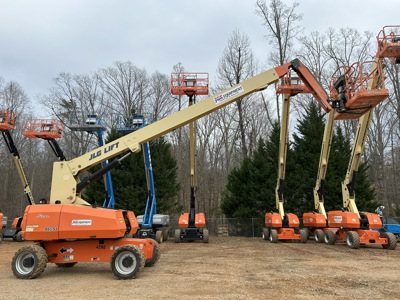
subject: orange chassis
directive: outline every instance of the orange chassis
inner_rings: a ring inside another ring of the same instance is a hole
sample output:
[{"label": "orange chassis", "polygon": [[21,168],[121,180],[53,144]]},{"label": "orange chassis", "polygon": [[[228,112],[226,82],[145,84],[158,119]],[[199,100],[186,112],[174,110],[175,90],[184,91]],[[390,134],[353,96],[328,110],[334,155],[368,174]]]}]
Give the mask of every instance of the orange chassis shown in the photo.
[{"label": "orange chassis", "polygon": [[35,241],[35,244],[21,248],[15,254],[12,261],[12,269],[15,276],[21,279],[32,279],[38,277],[44,270],[48,262],[56,264],[61,267],[70,267],[79,262],[104,262],[111,263],[111,268],[115,276],[120,279],[127,279],[136,278],[145,266],[153,266],[158,260],[160,256],[158,243],[152,239],[139,239],[130,237],[138,231],[138,224],[134,213],[130,211],[98,208],[68,204],[27,205],[21,226],[23,238],[27,241]]}]

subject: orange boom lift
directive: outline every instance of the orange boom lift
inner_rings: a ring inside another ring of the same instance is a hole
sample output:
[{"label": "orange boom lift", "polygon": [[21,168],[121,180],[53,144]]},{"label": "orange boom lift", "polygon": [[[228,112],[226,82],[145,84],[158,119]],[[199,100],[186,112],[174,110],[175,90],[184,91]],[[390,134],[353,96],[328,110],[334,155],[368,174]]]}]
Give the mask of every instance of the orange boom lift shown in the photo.
[{"label": "orange boom lift", "polygon": [[285,75],[279,82],[276,89],[276,94],[283,94],[282,122],[280,132],[280,141],[278,167],[278,177],[276,189],[275,189],[277,213],[273,212],[265,214],[265,227],[263,229],[263,239],[268,239],[275,244],[279,240],[299,241],[303,243],[307,242],[308,237],[306,229],[299,229],[300,223],[298,216],[292,213],[285,213],[284,208],[283,187],[283,183],[285,176],[288,135],[290,100],[291,97],[300,93],[313,93],[319,102],[325,105],[321,106],[328,112],[331,106],[327,106],[328,96],[320,87],[315,78],[307,72],[304,72],[304,66],[298,69],[299,74],[305,74],[301,77],[293,71]]},{"label": "orange boom lift", "polygon": [[[179,218],[178,223],[179,228],[175,230],[175,242],[186,241],[201,240],[205,243],[208,243],[209,237],[209,233],[206,227],[205,214],[200,212],[196,213],[196,208],[195,191],[197,188],[197,179],[196,146],[196,122],[194,121],[189,124],[190,173],[190,200],[189,213],[182,213]],[[180,96],[187,95],[189,99],[189,107],[196,103],[196,95],[208,95],[208,85],[209,87],[208,73],[188,73],[183,72],[179,73],[171,73],[171,94]]]},{"label": "orange boom lift", "polygon": [[[382,64],[385,57],[395,63],[400,61],[400,36],[393,33],[394,31],[399,32],[399,26],[385,26],[378,36],[378,50],[374,61],[358,62],[352,65],[339,68],[333,76],[330,90],[332,99],[336,99],[335,106],[337,110],[334,116],[334,120],[342,120],[359,118],[359,120],[349,164],[345,179],[342,183],[343,211],[331,211],[326,214],[323,205],[323,191],[322,187],[329,156],[329,150],[324,152],[324,143],[329,143],[333,132],[333,119],[330,115],[325,128],[320,164],[319,173],[323,174],[318,177],[314,193],[315,206],[319,211],[318,217],[326,219],[327,223],[326,227],[318,229],[324,231],[324,239],[327,244],[333,244],[337,241],[345,241],[349,247],[355,249],[360,247],[360,245],[379,244],[386,249],[395,249],[397,245],[395,236],[391,233],[385,232],[381,234],[376,230],[383,226],[378,214],[366,212],[359,212],[355,200],[355,188],[357,173],[364,147],[374,107],[389,96],[389,91],[385,88]],[[321,233],[317,228],[316,233],[320,242]],[[318,227],[313,223],[314,228]]]},{"label": "orange boom lift", "polygon": [[[11,134],[11,130],[13,130],[15,125],[16,115],[13,111],[9,110],[0,110],[0,130],[2,134],[6,144],[10,152],[13,156],[14,161],[29,204],[34,206],[35,202],[31,191],[30,186],[25,173],[20,157],[18,150],[15,144]],[[2,225],[0,235],[0,241],[4,238],[11,238],[16,241],[23,241],[21,230],[22,217],[18,217],[14,219],[12,223],[11,228],[7,229],[6,227],[7,223],[7,217],[0,213],[0,221],[2,221]]]}]

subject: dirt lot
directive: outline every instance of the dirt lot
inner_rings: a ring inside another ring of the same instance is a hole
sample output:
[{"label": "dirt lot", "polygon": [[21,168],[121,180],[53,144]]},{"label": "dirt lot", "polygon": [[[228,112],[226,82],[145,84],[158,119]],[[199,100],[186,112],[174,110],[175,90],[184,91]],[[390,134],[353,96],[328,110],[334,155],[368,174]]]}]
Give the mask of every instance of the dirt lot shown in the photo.
[{"label": "dirt lot", "polygon": [[108,263],[82,263],[66,270],[49,263],[42,276],[32,280],[21,280],[14,277],[10,267],[13,254],[19,248],[29,243],[19,243],[5,240],[0,245],[0,280],[2,288],[0,299],[140,299],[271,299],[400,299],[400,246],[393,251],[383,249],[379,246],[366,247],[355,250],[350,249],[345,245],[333,245],[317,244],[311,240],[306,244],[290,243],[281,243],[273,244],[260,238],[220,237],[210,237],[210,244],[205,244],[196,242],[175,244],[172,240],[160,244],[161,258],[155,266],[144,269],[137,279],[123,281],[115,279]]}]

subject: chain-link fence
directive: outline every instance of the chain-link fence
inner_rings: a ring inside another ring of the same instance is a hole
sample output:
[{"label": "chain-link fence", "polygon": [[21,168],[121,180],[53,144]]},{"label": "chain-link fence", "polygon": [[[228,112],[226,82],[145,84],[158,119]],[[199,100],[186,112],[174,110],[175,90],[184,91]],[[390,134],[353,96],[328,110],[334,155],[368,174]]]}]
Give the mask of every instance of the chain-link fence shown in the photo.
[{"label": "chain-link fence", "polygon": [[[260,218],[206,218],[206,226],[211,236],[232,236],[255,237],[262,237],[262,229],[264,225],[264,219]],[[170,220],[170,236],[178,227],[178,219],[172,218]]]}]

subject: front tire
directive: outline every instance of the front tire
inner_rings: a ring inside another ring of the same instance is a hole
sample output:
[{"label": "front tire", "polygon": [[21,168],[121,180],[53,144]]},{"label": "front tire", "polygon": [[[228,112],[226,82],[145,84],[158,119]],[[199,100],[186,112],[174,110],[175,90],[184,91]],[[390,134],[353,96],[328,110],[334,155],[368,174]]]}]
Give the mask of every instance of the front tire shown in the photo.
[{"label": "front tire", "polygon": [[263,228],[262,238],[265,240],[268,240],[269,238],[269,229],[267,228]]},{"label": "front tire", "polygon": [[278,234],[276,229],[271,229],[270,232],[270,237],[269,237],[271,242],[273,243],[277,243],[278,241]]},{"label": "front tire", "polygon": [[145,262],[145,258],[143,253],[137,246],[133,245],[127,245],[118,248],[113,254],[111,260],[111,268],[114,275],[119,279],[132,279],[137,277],[140,273],[144,267]]},{"label": "front tire", "polygon": [[42,247],[35,245],[31,245],[29,246],[20,248],[14,255],[12,259],[11,267],[14,274],[17,278],[22,279],[33,279],[38,277],[45,269],[47,265],[48,260],[46,251]]},{"label": "front tire", "polygon": [[388,232],[385,232],[381,233],[381,235],[382,238],[387,238],[388,242],[388,244],[383,244],[382,246],[384,249],[393,250],[395,249],[397,245],[397,241],[396,236],[392,233]]}]

